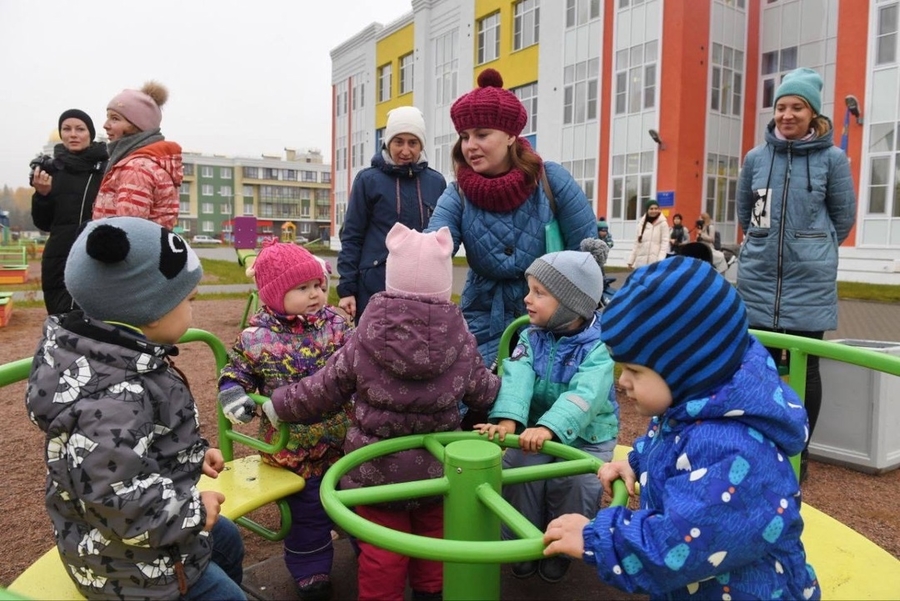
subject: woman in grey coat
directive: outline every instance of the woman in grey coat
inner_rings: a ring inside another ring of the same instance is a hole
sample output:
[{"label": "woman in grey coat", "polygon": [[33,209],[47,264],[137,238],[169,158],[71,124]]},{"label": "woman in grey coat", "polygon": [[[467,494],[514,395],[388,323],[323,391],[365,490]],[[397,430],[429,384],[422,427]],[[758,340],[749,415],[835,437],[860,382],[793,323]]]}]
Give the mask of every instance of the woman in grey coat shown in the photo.
[{"label": "woman in grey coat", "polygon": [[[801,68],[787,74],[775,94],[775,115],[766,132],[765,142],[747,153],[740,177],[737,202],[740,224],[745,236],[738,262],[738,289],[747,306],[751,327],[819,339],[837,327],[837,289],[838,247],[847,237],[855,222],[856,200],[847,157],[833,142],[833,129],[829,118],[820,115],[822,78],[812,69]],[[811,438],[820,409],[822,390],[817,356],[809,356],[805,403],[808,412]],[[801,464],[801,481],[805,479],[807,450],[803,450]],[[781,350],[772,350],[776,363],[781,361]]]}]

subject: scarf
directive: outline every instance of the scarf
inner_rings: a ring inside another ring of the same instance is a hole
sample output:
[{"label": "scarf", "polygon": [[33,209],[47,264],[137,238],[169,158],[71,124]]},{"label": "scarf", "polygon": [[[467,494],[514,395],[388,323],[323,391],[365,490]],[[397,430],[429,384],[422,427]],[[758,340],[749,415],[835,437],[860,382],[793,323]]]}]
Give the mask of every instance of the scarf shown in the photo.
[{"label": "scarf", "polygon": [[143,131],[125,137],[119,140],[108,143],[107,147],[109,152],[109,162],[107,168],[107,172],[116,164],[136,150],[156,142],[165,140],[161,133],[159,128],[151,130]]},{"label": "scarf", "polygon": [[100,165],[108,159],[108,155],[106,145],[100,142],[92,142],[88,147],[81,151],[77,152],[71,152],[61,143],[54,146],[54,157],[60,159],[65,167],[65,171],[72,173],[84,173],[92,171],[102,171],[103,169]]},{"label": "scarf", "polygon": [[457,181],[465,196],[469,198],[473,204],[479,208],[490,212],[503,213],[510,212],[521,206],[535,191],[537,184],[525,182],[525,173],[519,169],[515,168],[500,176],[491,178],[480,175],[467,165],[459,165],[457,171]]}]

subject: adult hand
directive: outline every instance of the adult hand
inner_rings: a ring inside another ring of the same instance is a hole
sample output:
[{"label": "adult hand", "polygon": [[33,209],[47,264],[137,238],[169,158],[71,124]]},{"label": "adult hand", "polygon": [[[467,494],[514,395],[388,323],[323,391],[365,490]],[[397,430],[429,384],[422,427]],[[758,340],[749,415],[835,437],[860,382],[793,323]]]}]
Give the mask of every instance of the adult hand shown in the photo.
[{"label": "adult hand", "polygon": [[525,452],[540,452],[542,446],[545,441],[552,440],[553,434],[549,429],[543,426],[537,426],[537,427],[525,429],[519,436],[519,445],[521,450]]},{"label": "adult hand", "polygon": [[217,520],[221,511],[221,505],[225,500],[225,494],[215,491],[202,491],[200,494],[201,501],[206,511],[206,519],[203,531],[211,531]]},{"label": "adult hand", "polygon": [[355,319],[356,315],[356,302],[354,296],[341,297],[339,301],[338,307],[347,313],[351,318],[351,319]]},{"label": "adult hand", "polygon": [[225,465],[224,458],[221,452],[218,448],[210,448],[207,449],[202,467],[203,474],[213,479],[217,478],[219,473],[224,469]]},{"label": "adult hand", "polygon": [[45,196],[49,195],[52,187],[52,176],[39,168],[41,167],[34,167],[32,186],[34,187],[38,194]]},{"label": "adult hand", "polygon": [[627,266],[628,269],[633,269],[633,265],[632,263],[628,263]]},{"label": "adult hand", "polygon": [[618,479],[622,479],[625,483],[629,495],[635,497],[635,491],[636,475],[627,460],[620,460],[603,464],[598,472],[598,478],[601,482],[605,492],[612,497],[612,482]]},{"label": "adult hand", "polygon": [[586,517],[580,514],[566,514],[552,520],[548,525],[542,540],[546,546],[543,552],[544,556],[556,555],[561,553],[580,560],[584,552],[583,528],[591,521]]}]

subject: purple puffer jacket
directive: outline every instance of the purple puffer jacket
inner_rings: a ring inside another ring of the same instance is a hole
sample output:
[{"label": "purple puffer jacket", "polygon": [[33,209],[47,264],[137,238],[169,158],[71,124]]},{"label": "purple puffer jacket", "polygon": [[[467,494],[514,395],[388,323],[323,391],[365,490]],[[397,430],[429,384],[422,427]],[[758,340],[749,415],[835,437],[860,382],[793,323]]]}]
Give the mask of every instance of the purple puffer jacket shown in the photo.
[{"label": "purple puffer jacket", "polygon": [[[459,400],[477,411],[489,408],[498,393],[500,380],[485,368],[474,337],[468,330],[459,307],[450,302],[410,297],[384,292],[373,296],[359,325],[345,345],[330,357],[324,368],[299,382],[276,389],[271,397],[278,416],[286,421],[309,422],[339,406],[349,394],[356,393],[354,419],[345,441],[346,454],[380,440],[410,435],[458,430],[460,423]],[[382,457],[352,470],[341,480],[343,489],[436,478],[442,476],[442,465],[428,450],[414,449]],[[413,509],[426,500],[417,499],[390,506],[395,509]]]}]

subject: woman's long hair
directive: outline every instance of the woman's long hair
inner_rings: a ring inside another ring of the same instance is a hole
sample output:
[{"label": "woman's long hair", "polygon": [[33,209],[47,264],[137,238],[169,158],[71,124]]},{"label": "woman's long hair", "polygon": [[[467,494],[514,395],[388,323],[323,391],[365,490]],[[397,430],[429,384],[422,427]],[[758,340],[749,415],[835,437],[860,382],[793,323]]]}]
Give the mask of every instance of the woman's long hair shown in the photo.
[{"label": "woman's long hair", "polygon": [[[512,163],[512,168],[522,170],[525,175],[525,180],[528,185],[536,186],[540,178],[542,166],[542,160],[538,154],[533,151],[528,143],[523,138],[517,137],[515,143],[509,147],[509,157]],[[463,140],[459,137],[453,147],[452,152],[453,166],[455,175],[461,165],[467,164],[461,148]]]}]

